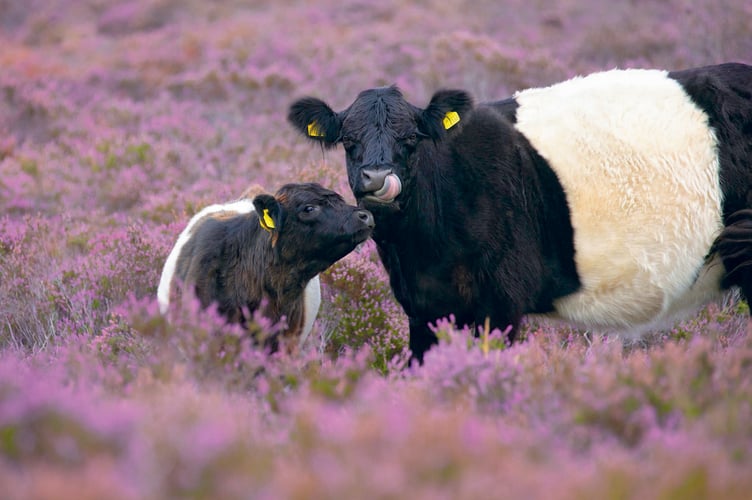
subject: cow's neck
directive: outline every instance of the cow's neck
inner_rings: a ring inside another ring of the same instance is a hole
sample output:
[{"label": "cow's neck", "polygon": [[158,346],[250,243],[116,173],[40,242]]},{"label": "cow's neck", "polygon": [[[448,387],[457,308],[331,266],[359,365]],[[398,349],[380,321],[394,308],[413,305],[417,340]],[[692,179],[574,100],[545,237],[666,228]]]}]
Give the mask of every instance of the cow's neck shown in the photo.
[{"label": "cow's neck", "polygon": [[444,230],[449,227],[444,210],[448,197],[456,195],[449,184],[453,181],[447,171],[450,162],[446,145],[442,143],[437,146],[432,143],[428,143],[416,152],[418,156],[414,166],[410,169],[415,173],[412,180],[402,216],[403,230],[411,236],[406,240],[418,245],[424,250],[438,248],[446,237]]}]

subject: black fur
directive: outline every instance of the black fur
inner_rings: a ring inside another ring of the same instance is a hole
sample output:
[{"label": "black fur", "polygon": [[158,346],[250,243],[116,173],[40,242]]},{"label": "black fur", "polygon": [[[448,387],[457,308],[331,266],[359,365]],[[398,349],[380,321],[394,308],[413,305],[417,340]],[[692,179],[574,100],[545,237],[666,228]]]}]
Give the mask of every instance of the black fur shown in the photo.
[{"label": "black fur", "polygon": [[725,287],[739,286],[747,300],[752,296],[752,209],[745,209],[734,213],[727,219],[726,226],[715,242],[711,252],[719,255],[727,272],[723,282]]},{"label": "black fur", "polygon": [[516,112],[519,106],[517,102],[514,98],[509,98],[502,100],[498,101],[488,104],[491,106],[502,114],[506,119],[512,123],[516,123]]},{"label": "black fur", "polygon": [[749,209],[752,205],[752,67],[737,62],[671,72],[668,76],[676,80],[684,89],[692,100],[708,117],[709,124],[715,133],[718,141],[719,172],[723,197],[722,207],[724,223],[726,227],[714,245],[713,252],[718,251],[727,271],[723,283],[725,287],[739,286],[748,303],[752,297],[752,213]]},{"label": "black fur", "polygon": [[[254,312],[264,303],[263,315],[278,323],[283,317],[287,320],[286,336],[300,335],[304,320],[303,293],[308,282],[368,238],[374,225],[372,216],[368,211],[346,204],[340,195],[313,183],[284,185],[275,195],[259,194],[253,201],[256,211],[246,214],[212,214],[199,221],[178,257],[175,278],[193,288],[203,307],[216,303],[219,311],[231,322],[246,323],[245,310]],[[271,233],[261,227],[259,218],[267,209],[275,224]]]}]

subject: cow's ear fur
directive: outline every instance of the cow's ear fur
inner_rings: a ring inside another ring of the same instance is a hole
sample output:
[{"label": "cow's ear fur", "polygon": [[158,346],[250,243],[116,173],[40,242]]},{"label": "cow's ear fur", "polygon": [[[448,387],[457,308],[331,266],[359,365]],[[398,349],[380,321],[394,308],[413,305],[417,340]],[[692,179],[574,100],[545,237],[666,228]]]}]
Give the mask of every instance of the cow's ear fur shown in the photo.
[{"label": "cow's ear fur", "polygon": [[462,90],[440,90],[434,94],[427,108],[423,111],[418,124],[420,131],[434,140],[440,140],[446,133],[450,129],[460,122],[464,116],[473,108],[473,100],[470,94]]},{"label": "cow's ear fur", "polygon": [[260,226],[271,234],[273,245],[276,244],[276,237],[282,229],[283,223],[283,217],[284,211],[282,206],[276,198],[269,194],[259,194],[252,200],[258,217]]},{"label": "cow's ear fur", "polygon": [[338,142],[341,128],[341,118],[324,102],[319,99],[312,97],[304,97],[291,104],[287,119],[297,130],[310,139],[321,143],[327,147],[332,147]]}]

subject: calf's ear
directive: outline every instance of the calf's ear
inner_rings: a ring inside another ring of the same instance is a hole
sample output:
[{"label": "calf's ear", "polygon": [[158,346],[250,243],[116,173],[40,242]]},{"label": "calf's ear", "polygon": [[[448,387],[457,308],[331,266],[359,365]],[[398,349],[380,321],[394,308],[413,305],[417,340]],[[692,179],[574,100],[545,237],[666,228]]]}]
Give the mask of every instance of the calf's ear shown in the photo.
[{"label": "calf's ear", "polygon": [[276,242],[276,236],[281,230],[283,222],[283,209],[278,200],[269,194],[260,194],[253,199],[253,203],[258,217],[260,226],[272,235],[274,245]]},{"label": "calf's ear", "polygon": [[435,141],[443,138],[447,131],[459,123],[462,119],[473,107],[473,100],[470,94],[462,90],[440,90],[434,94],[427,108],[422,111],[418,124],[419,130]]},{"label": "calf's ear", "polygon": [[326,147],[332,147],[338,142],[341,128],[341,119],[325,102],[313,97],[304,97],[294,102],[290,107],[287,118],[290,124],[301,133],[310,139],[321,143]]}]

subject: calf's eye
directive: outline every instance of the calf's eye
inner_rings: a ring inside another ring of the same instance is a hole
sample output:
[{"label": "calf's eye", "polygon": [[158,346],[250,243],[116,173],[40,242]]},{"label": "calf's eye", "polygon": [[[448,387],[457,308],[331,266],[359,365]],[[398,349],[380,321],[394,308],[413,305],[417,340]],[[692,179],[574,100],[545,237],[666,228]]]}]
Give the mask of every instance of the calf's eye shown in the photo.
[{"label": "calf's eye", "polygon": [[315,216],[322,208],[318,205],[312,204],[310,205],[306,205],[301,208],[299,213],[304,217],[307,218]]},{"label": "calf's eye", "polygon": [[305,205],[298,210],[299,218],[304,221],[312,221],[317,219],[321,208],[320,206],[313,204]]}]

